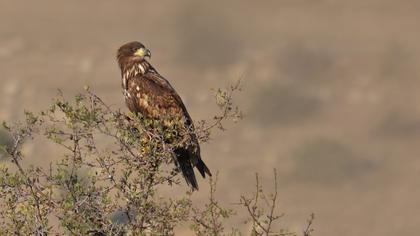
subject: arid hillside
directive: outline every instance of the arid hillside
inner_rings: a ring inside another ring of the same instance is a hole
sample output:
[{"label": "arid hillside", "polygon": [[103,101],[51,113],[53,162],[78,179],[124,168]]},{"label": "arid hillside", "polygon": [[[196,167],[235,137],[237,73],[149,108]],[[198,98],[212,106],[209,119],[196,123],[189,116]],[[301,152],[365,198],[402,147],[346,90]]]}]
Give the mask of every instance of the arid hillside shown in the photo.
[{"label": "arid hillside", "polygon": [[[387,235],[414,235],[420,231],[420,95],[420,33],[418,25],[420,21],[420,2],[408,0],[402,1],[380,0],[342,1],[324,0],[234,1],[116,1],[58,1],[50,0],[32,1],[0,0],[0,120],[12,121],[23,117],[23,110],[38,111],[47,107],[59,88],[70,97],[83,90],[83,85],[88,85],[115,108],[125,109],[120,86],[120,73],[115,60],[116,49],[123,43],[135,40],[143,42],[152,52],[151,64],[169,80],[182,97],[194,120],[210,118],[217,109],[211,96],[211,88],[224,87],[242,77],[244,90],[235,99],[245,113],[241,123],[228,125],[226,132],[216,133],[210,144],[202,146],[203,158],[214,172],[219,172],[218,198],[227,206],[238,201],[241,193],[249,193],[253,190],[254,172],[260,172],[265,186],[270,187],[272,183],[272,169],[276,167],[279,177],[279,209],[286,214],[283,223],[292,230],[301,231],[309,214],[315,212],[315,236]],[[46,164],[60,155],[54,146],[34,143],[24,148],[34,157],[27,162]],[[207,196],[208,186],[200,179],[202,189],[192,197],[198,202]],[[183,194],[187,188],[176,191]]]}]

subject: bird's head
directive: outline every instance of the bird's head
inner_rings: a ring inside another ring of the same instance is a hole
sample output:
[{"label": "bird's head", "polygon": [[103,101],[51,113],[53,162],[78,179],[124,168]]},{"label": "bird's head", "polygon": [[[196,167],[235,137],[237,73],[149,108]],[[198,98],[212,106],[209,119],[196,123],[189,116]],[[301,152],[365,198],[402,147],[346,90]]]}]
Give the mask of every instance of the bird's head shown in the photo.
[{"label": "bird's head", "polygon": [[135,41],[134,42],[130,42],[123,45],[118,49],[117,55],[117,59],[120,65],[131,62],[142,62],[147,57],[151,58],[151,54],[150,50],[145,47],[142,43]]}]

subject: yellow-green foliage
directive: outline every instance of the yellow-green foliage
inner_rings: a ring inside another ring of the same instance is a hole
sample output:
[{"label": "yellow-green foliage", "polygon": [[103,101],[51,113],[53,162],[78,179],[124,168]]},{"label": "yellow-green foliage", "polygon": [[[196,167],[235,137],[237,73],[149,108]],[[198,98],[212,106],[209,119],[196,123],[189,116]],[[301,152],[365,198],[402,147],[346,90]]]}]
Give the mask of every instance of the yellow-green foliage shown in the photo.
[{"label": "yellow-green foliage", "polygon": [[[59,96],[48,109],[37,114],[25,111],[26,119],[22,122],[4,126],[12,140],[4,150],[11,158],[0,165],[0,235],[173,235],[175,226],[190,225],[193,232],[199,235],[239,235],[238,229],[226,230],[223,224],[234,212],[221,206],[214,197],[215,181],[211,182],[210,201],[201,208],[195,207],[190,198],[190,193],[174,198],[164,198],[159,193],[159,188],[165,185],[173,186],[179,184],[178,172],[173,165],[172,150],[183,141],[177,139],[179,132],[194,132],[190,130],[179,130],[179,121],[161,122],[111,109],[97,96],[88,90],[83,94],[79,95],[71,102]],[[225,91],[216,90],[215,98],[221,112],[214,116],[214,120],[197,122],[195,132],[202,144],[208,140],[213,129],[223,129],[223,122],[230,119],[236,120],[241,117],[239,110],[233,105],[232,94],[240,87],[235,85]],[[64,148],[63,155],[48,166],[36,166],[24,167],[25,157],[21,150],[24,143],[41,136],[46,137],[49,141]],[[273,199],[266,217],[264,209],[254,204],[250,213],[250,221],[253,225],[252,235],[285,235],[290,233],[283,230],[274,230],[273,222],[280,218],[274,214],[275,201]],[[253,201],[243,197],[240,204],[247,208]],[[262,191],[257,185],[257,193]]]}]

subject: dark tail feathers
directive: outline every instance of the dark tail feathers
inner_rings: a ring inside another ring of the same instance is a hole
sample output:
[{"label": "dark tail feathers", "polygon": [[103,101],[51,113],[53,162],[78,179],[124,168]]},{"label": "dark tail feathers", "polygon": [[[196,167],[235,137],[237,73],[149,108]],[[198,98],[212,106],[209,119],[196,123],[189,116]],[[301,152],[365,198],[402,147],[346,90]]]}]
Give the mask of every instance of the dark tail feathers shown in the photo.
[{"label": "dark tail feathers", "polygon": [[203,161],[198,157],[190,155],[190,154],[187,150],[183,149],[179,149],[175,151],[178,167],[179,167],[188,185],[191,186],[193,191],[198,189],[198,185],[193,168],[193,164],[191,164],[195,161],[191,158],[198,158],[197,162],[195,166],[199,171],[204,179],[206,174],[210,176],[211,176],[211,172],[210,171]]}]

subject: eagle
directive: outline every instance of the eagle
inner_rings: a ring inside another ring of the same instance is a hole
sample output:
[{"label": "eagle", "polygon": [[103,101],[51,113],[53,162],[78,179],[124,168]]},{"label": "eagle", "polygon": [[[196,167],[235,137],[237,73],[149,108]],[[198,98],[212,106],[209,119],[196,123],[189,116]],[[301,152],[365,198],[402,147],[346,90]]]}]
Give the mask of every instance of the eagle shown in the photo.
[{"label": "eagle", "polygon": [[151,58],[151,52],[140,42],[135,41],[124,44],[118,49],[117,56],[117,61],[121,71],[122,87],[126,105],[130,111],[143,117],[160,121],[164,123],[167,121],[175,120],[182,125],[176,126],[180,129],[187,130],[190,132],[176,132],[185,136],[180,139],[184,142],[175,147],[173,153],[176,166],[179,168],[188,185],[194,190],[198,190],[198,186],[193,167],[196,167],[204,179],[206,175],[211,176],[211,172],[201,158],[198,140],[194,132],[194,128],[192,120],[181,98],[168,81],[162,76],[157,71],[145,58]]}]

